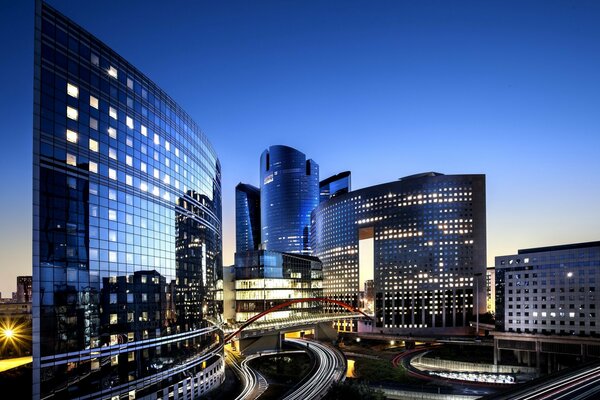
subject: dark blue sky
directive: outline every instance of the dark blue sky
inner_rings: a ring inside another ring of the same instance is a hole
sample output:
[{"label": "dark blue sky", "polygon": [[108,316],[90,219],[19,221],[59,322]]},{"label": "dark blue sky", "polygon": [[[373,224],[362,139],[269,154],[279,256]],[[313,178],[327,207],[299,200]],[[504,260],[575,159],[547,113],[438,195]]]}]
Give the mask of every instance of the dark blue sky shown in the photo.
[{"label": "dark blue sky", "polygon": [[[236,182],[258,183],[258,159],[263,149],[272,144],[286,144],[298,148],[320,164],[322,177],[351,169],[355,188],[393,180],[401,176],[432,170],[447,173],[487,173],[488,194],[488,259],[526,247],[600,239],[600,2],[596,1],[277,1],[172,1],[166,2],[105,0],[100,2],[53,0],[48,2],[105,42],[166,90],[201,126],[215,146],[223,167],[225,263],[231,263],[234,249],[233,200]],[[15,288],[14,275],[31,273],[31,170],[33,43],[33,1],[2,1],[0,17],[2,56],[0,79],[1,94],[0,199],[0,288],[4,297]]]}]

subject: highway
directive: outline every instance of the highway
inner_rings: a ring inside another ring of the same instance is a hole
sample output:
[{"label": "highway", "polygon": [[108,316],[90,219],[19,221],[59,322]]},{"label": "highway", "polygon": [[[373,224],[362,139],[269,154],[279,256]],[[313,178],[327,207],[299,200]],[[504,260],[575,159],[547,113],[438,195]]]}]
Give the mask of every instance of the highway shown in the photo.
[{"label": "highway", "polygon": [[344,356],[338,350],[318,342],[300,339],[286,339],[287,342],[296,344],[305,348],[313,354],[316,360],[317,367],[312,371],[312,375],[302,383],[283,399],[287,400],[299,400],[320,399],[325,395],[332,384],[341,381],[345,379],[346,363]]},{"label": "highway", "polygon": [[226,362],[235,372],[240,378],[244,384],[242,391],[235,400],[254,400],[264,393],[268,387],[268,384],[265,378],[259,373],[248,366],[248,362],[255,358],[260,357],[260,355],[256,354],[247,357],[240,363],[235,355],[230,351],[226,351]]},{"label": "highway", "polygon": [[524,388],[489,397],[491,399],[532,400],[591,400],[600,398],[600,366],[596,365],[568,372],[563,373],[549,380],[544,377],[540,383],[532,382]]}]

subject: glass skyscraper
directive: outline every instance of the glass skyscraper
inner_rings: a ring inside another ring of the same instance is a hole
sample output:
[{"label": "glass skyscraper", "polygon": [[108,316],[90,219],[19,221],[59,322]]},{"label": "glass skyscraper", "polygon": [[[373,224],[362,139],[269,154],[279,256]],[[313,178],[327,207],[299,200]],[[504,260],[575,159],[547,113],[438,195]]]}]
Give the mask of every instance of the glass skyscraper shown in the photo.
[{"label": "glass skyscraper", "polygon": [[238,253],[255,250],[258,250],[260,243],[260,190],[252,185],[240,183],[236,186],[235,192],[236,210],[236,252]]},{"label": "glass skyscraper", "polygon": [[336,196],[347,193],[351,190],[351,171],[345,171],[325,179],[319,183],[320,191],[320,202],[322,202]]},{"label": "glass skyscraper", "polygon": [[436,173],[425,173],[339,195],[321,203],[312,215],[312,240],[314,253],[323,263],[324,283],[324,295],[359,307],[360,292],[373,292],[376,330],[386,332],[401,332],[405,330],[429,330],[441,328],[446,332],[465,332],[475,308],[479,307],[480,313],[485,313],[486,232],[485,175],[444,175]]},{"label": "glass skyscraper", "polygon": [[33,398],[168,398],[172,396],[196,397],[219,385],[224,378],[222,332],[216,324],[213,281],[222,264],[220,164],[214,149],[192,119],[164,92],[137,69],[89,33],[41,1],[37,1],[35,17],[33,200]]},{"label": "glass skyscraper", "polygon": [[261,237],[264,250],[276,251],[310,255],[310,229],[311,213],[319,202],[319,166],[313,160],[307,159],[305,155],[297,150],[288,146],[276,145],[270,147],[262,153],[260,163],[261,221]]}]

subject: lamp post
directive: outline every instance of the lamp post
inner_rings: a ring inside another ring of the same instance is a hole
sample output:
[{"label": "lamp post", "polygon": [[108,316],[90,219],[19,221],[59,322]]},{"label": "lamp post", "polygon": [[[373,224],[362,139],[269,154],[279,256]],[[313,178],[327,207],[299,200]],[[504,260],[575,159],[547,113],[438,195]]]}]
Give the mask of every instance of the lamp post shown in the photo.
[{"label": "lamp post", "polygon": [[479,334],[479,291],[478,286],[479,288],[479,277],[482,276],[482,273],[475,273],[474,276],[475,276],[476,290],[476,336],[480,335]]}]

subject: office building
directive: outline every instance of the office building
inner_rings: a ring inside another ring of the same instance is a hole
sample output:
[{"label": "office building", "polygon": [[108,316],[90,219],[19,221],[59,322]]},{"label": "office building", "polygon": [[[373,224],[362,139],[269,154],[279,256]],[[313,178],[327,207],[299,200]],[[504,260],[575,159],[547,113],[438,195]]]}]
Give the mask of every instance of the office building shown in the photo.
[{"label": "office building", "polygon": [[214,283],[222,266],[220,164],[212,145],[193,120],[159,87],[105,44],[46,4],[37,1],[35,17],[33,200],[33,398],[144,398],[197,397],[218,386],[225,377],[220,328],[211,322],[215,316]]},{"label": "office building", "polygon": [[486,226],[485,175],[445,175],[437,173],[423,173],[395,181],[342,194],[320,203],[312,214],[312,242],[315,256],[322,260],[324,277],[324,295],[358,307],[361,293],[373,279],[375,318],[375,329],[384,333],[421,330],[464,333],[474,317],[474,308],[485,313]]},{"label": "office building", "polygon": [[[236,321],[242,322],[261,312],[293,299],[314,298],[322,297],[323,293],[322,288],[323,276],[321,263],[317,258],[309,256],[263,250],[236,254],[235,275],[235,295]],[[263,317],[260,321],[284,320],[288,321],[297,318],[305,318],[313,314],[321,312],[322,306],[317,302],[300,302],[280,310],[272,312]]]},{"label": "office building", "polygon": [[517,254],[495,257],[496,283],[496,329],[502,331],[522,333],[565,335],[598,335],[600,331],[600,298],[597,294],[600,289],[600,242],[590,242],[519,250]]},{"label": "office building", "polygon": [[17,284],[16,301],[19,303],[27,303],[31,302],[32,298],[32,276],[17,276]]},{"label": "office building", "polygon": [[238,253],[255,250],[258,250],[261,242],[260,229],[261,218],[260,209],[260,190],[251,185],[240,183],[235,187],[236,216],[236,252]]},{"label": "office building", "polygon": [[270,147],[262,153],[260,162],[261,230],[262,248],[266,250],[311,255],[310,238],[311,211],[319,204],[319,166],[313,160],[307,159],[305,155],[297,150],[287,146],[276,145]]},{"label": "office building", "polygon": [[351,191],[351,171],[346,171],[330,177],[324,180],[319,183],[320,195],[320,202],[322,202],[338,195],[347,193]]},{"label": "office building", "polygon": [[487,307],[486,312],[492,315],[496,314],[495,313],[495,297],[496,299],[495,290],[495,267],[489,267],[486,271],[486,303]]}]

